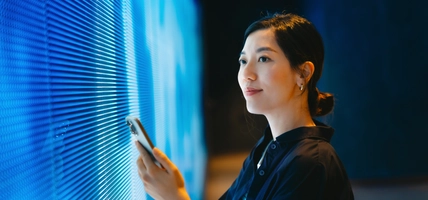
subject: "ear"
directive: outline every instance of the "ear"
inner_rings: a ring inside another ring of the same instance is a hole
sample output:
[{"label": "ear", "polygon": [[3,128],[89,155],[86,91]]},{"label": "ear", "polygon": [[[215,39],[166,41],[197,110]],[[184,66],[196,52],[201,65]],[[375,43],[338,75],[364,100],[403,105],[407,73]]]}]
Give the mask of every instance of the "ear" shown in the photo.
[{"label": "ear", "polygon": [[298,74],[297,85],[300,87],[302,85],[306,87],[307,82],[308,83],[312,76],[314,72],[315,68],[313,63],[309,61],[307,61],[302,64],[302,65],[299,66],[299,70],[300,72]]}]

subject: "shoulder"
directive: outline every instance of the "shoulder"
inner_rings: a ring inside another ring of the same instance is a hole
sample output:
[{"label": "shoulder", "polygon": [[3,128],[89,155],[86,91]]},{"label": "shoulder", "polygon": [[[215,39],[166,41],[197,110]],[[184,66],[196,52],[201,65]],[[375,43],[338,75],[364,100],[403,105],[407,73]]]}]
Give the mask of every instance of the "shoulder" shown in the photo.
[{"label": "shoulder", "polygon": [[289,152],[284,157],[282,165],[287,168],[293,168],[297,170],[311,170],[315,167],[319,167],[324,168],[330,161],[333,157],[336,157],[336,153],[333,147],[327,141],[316,139],[307,138],[296,142],[292,146]]}]

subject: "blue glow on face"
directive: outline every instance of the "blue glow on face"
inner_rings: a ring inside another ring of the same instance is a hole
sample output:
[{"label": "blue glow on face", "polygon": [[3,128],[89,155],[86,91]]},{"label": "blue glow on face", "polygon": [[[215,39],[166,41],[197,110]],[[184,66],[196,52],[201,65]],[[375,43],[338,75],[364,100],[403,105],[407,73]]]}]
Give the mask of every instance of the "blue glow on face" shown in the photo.
[{"label": "blue glow on face", "polygon": [[185,176],[186,184],[192,199],[202,199],[206,157],[203,141],[203,131],[200,78],[202,74],[199,45],[200,41],[195,5],[190,1],[178,2],[125,0],[121,1],[7,1],[0,3],[0,93],[0,124],[1,128],[0,141],[2,152],[0,158],[0,199],[145,199],[146,195],[136,169],[135,161],[138,155],[124,120],[130,114],[139,116],[157,146],[168,154]]}]

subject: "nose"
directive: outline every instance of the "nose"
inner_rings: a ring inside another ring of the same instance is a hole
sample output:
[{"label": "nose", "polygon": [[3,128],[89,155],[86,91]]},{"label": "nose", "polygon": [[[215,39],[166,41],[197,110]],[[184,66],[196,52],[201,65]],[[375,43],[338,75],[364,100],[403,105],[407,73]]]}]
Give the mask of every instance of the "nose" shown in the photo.
[{"label": "nose", "polygon": [[248,62],[245,66],[241,66],[240,70],[239,71],[239,79],[242,81],[253,81],[257,79],[257,74],[255,70],[255,65],[251,63],[253,62]]}]

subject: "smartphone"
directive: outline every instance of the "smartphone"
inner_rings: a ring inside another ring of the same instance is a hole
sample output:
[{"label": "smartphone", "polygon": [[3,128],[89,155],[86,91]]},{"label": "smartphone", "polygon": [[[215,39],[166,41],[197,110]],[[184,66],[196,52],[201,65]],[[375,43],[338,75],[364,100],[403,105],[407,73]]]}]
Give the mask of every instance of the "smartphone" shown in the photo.
[{"label": "smartphone", "polygon": [[154,146],[149,137],[138,117],[132,116],[127,116],[126,118],[126,122],[130,129],[131,134],[134,138],[138,140],[139,142],[146,150],[148,152],[154,163],[160,167],[162,167],[160,163],[157,161],[153,155],[153,151],[151,150],[155,147]]}]

